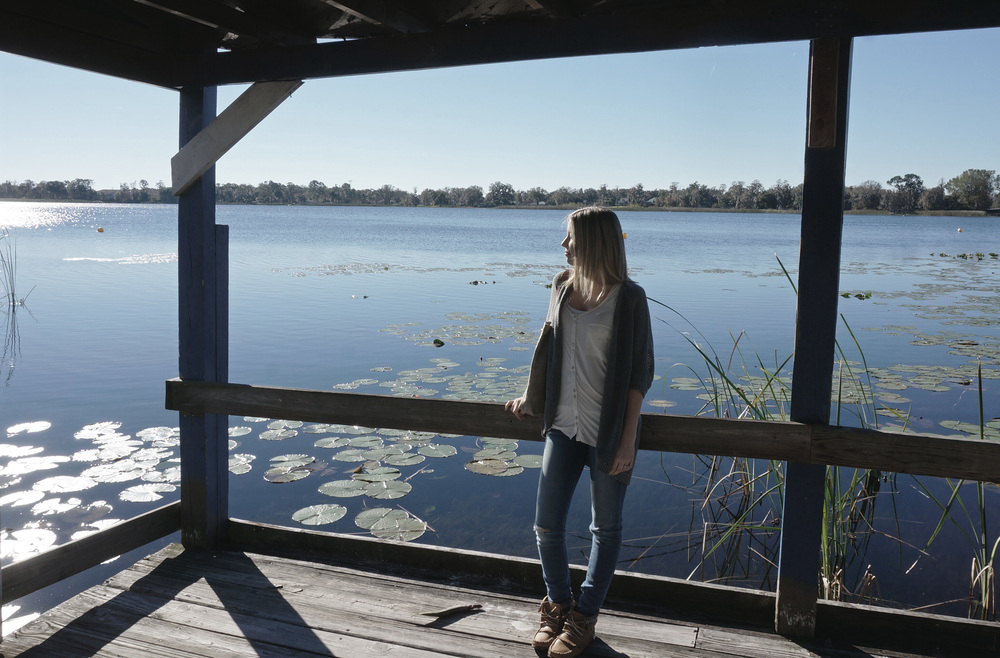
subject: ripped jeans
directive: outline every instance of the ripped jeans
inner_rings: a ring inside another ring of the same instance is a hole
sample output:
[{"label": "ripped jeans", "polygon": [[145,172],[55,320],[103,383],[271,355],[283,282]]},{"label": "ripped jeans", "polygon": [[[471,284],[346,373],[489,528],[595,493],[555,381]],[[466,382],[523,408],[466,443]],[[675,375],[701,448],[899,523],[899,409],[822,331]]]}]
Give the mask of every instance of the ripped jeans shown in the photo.
[{"label": "ripped jeans", "polygon": [[598,613],[603,603],[616,567],[622,540],[622,511],[627,485],[593,467],[596,457],[595,448],[569,438],[559,430],[549,430],[546,438],[536,504],[535,532],[548,599],[559,604],[572,599],[572,592],[565,534],[566,520],[575,489],[585,465],[590,469],[592,521],[590,527],[592,541],[587,572],[575,610],[588,617]]}]

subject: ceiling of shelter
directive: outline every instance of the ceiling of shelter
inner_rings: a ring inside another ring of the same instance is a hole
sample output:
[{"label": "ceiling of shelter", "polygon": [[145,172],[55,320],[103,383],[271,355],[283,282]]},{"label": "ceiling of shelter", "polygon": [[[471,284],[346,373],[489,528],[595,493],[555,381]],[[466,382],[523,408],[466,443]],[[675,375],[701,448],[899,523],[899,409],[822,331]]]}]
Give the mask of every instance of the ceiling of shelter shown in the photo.
[{"label": "ceiling of shelter", "polygon": [[1000,2],[957,2],[950,0],[87,0],[0,0],[0,50],[165,87],[242,83],[263,80],[299,79],[556,57],[687,48],[709,46],[1000,26]]}]

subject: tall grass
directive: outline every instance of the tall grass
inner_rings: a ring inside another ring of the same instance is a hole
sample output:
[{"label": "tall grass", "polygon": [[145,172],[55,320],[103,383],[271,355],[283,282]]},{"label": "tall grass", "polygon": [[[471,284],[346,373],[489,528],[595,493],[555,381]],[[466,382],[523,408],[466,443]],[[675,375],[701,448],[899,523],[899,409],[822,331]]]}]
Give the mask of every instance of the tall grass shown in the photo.
[{"label": "tall grass", "polygon": [[[784,472],[782,462],[734,458],[708,457],[706,463],[701,510],[703,525],[700,563],[689,576],[715,574],[712,579],[723,581],[741,580],[754,572],[767,583],[777,560],[777,540],[784,494]],[[876,503],[885,483],[894,489],[894,476],[874,470],[827,467],[824,495],[820,595],[826,599],[875,602],[880,596],[876,575],[868,567],[851,587],[849,574],[864,560],[871,538],[877,534],[874,525]],[[687,340],[700,358],[706,374],[699,377],[705,392],[698,415],[769,420],[789,420],[791,381],[787,369],[793,355],[781,359],[777,353],[766,360],[747,345],[746,334],[730,335],[732,343],[724,360],[702,333],[679,311],[655,299],[649,300],[673,313],[685,326],[683,330],[664,320]],[[852,329],[841,314],[841,318],[861,361],[857,364],[848,358],[838,340],[836,347],[838,361],[833,384],[833,422],[843,424],[850,415],[859,427],[878,428],[878,411],[864,353]],[[797,295],[795,283],[779,259],[778,264]],[[897,413],[905,428],[906,416]]]},{"label": "tall grass", "polygon": [[14,242],[8,230],[0,228],[0,307],[4,314],[4,342],[2,356],[3,370],[7,372],[4,378],[5,384],[9,384],[14,372],[16,362],[20,355],[20,337],[17,316],[17,308],[25,308],[25,301],[34,289],[33,287],[24,297],[18,297],[16,289],[17,261]]},{"label": "tall grass", "polygon": [[[924,555],[938,537],[944,526],[949,522],[955,527],[972,549],[968,603],[968,616],[972,618],[997,621],[996,580],[996,559],[1000,536],[992,541],[987,522],[986,493],[984,482],[944,479],[950,491],[948,501],[942,502],[921,479],[913,479],[932,502],[937,505],[941,513],[937,523],[924,547]],[[979,440],[986,440],[986,422],[983,393],[982,361],[977,364],[979,431]],[[976,499],[974,505],[967,504],[962,495],[962,490],[972,487]]]}]

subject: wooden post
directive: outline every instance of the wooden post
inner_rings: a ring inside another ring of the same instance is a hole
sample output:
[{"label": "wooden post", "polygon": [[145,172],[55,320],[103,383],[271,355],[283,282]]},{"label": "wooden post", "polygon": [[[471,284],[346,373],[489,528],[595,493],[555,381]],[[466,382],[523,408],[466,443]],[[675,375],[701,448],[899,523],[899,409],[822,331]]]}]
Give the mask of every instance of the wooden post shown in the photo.
[{"label": "wooden post", "polygon": [[[186,381],[226,382],[228,378],[228,295],[227,228],[215,225],[215,169],[211,166],[179,198],[178,216],[179,328],[179,377]],[[182,413],[179,420],[181,437],[181,507],[182,541],[188,547],[210,547],[221,543],[228,517],[228,417],[214,414],[188,415]],[[182,89],[180,93],[180,144],[181,148],[216,117],[216,87]]]},{"label": "wooden post", "polygon": [[[851,39],[813,39],[810,50],[808,119],[802,209],[795,349],[790,417],[792,421],[825,425],[830,422],[832,378],[836,333],[846,151],[846,139],[851,57]],[[775,631],[790,637],[811,638],[815,630],[826,466],[789,461],[786,472],[778,577]]]}]

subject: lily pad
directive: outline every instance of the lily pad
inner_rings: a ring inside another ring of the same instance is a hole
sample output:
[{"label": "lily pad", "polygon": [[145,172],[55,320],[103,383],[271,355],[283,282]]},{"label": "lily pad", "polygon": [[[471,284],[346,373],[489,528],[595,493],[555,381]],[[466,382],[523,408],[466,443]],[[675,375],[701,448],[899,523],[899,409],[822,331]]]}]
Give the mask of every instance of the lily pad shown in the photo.
[{"label": "lily pad", "polygon": [[523,468],[541,468],[542,464],[542,455],[527,454],[518,455],[518,456],[512,461]]},{"label": "lily pad", "polygon": [[421,463],[427,459],[423,454],[407,453],[387,456],[383,461],[387,464],[399,467],[412,466]]},{"label": "lily pad", "polygon": [[347,508],[341,505],[333,504],[321,504],[303,508],[293,513],[292,519],[304,525],[317,526],[332,523],[339,520],[345,516],[347,512]]},{"label": "lily pad", "polygon": [[146,469],[139,467],[132,459],[123,459],[118,461],[105,464],[101,464],[85,469],[81,475],[103,483],[117,483],[140,479]]},{"label": "lily pad", "polygon": [[130,502],[151,502],[162,499],[162,493],[168,493],[177,490],[175,485],[164,483],[146,483],[148,484],[139,485],[125,489],[119,494],[119,498],[123,501]]},{"label": "lily pad", "polygon": [[86,440],[91,440],[110,435],[114,435],[121,426],[123,424],[119,421],[105,421],[97,423],[86,425],[79,431],[74,434],[74,438]]},{"label": "lily pad", "polygon": [[0,474],[7,476],[22,475],[43,470],[47,470],[56,469],[60,463],[68,462],[72,458],[65,456],[56,456],[31,457],[25,457],[13,459],[4,467],[0,470]]},{"label": "lily pad", "polygon": [[35,421],[31,422],[21,423],[8,427],[6,431],[9,438],[17,434],[24,433],[34,433],[43,431],[48,429],[51,427],[51,423],[47,421]]},{"label": "lily pad", "polygon": [[255,456],[250,454],[232,454],[229,459],[228,470],[235,475],[242,475],[251,471],[252,467],[251,463],[255,460]]},{"label": "lily pad", "polygon": [[418,538],[424,534],[426,530],[426,525],[418,519],[409,516],[403,519],[398,519],[383,518],[373,525],[370,530],[375,537],[382,539],[396,541],[412,541]]},{"label": "lily pad", "polygon": [[81,491],[94,487],[98,483],[93,479],[88,477],[60,476],[49,477],[34,484],[33,489],[46,492],[55,493],[69,493]]},{"label": "lily pad", "polygon": [[304,424],[300,421],[278,420],[274,420],[267,424],[270,429],[278,430],[283,429],[299,429]]},{"label": "lily pad", "polygon": [[351,479],[367,482],[379,482],[395,480],[401,476],[401,472],[396,468],[388,467],[375,467],[377,468],[365,469],[362,472],[353,474]]},{"label": "lily pad", "polygon": [[280,440],[285,440],[297,436],[298,432],[293,429],[270,429],[261,433],[259,438],[263,440],[275,441]]},{"label": "lily pad", "polygon": [[517,456],[515,452],[503,448],[503,447],[498,446],[496,447],[489,447],[478,451],[473,458],[480,461],[487,460],[498,460],[506,462],[513,460]]},{"label": "lily pad", "polygon": [[369,483],[352,479],[350,480],[337,480],[324,483],[318,488],[319,492],[332,497],[354,497],[364,495],[366,487]]},{"label": "lily pad", "polygon": [[367,457],[365,456],[366,450],[359,448],[347,448],[333,455],[334,460],[346,462],[362,462],[367,461]]},{"label": "lily pad", "polygon": [[369,531],[375,524],[384,519],[388,519],[401,520],[409,517],[409,514],[402,510],[386,508],[372,508],[363,511],[356,516],[355,523],[358,527]]},{"label": "lily pad", "polygon": [[269,482],[276,483],[287,483],[303,479],[310,475],[310,471],[305,469],[298,468],[290,469],[286,467],[272,468],[265,472],[264,479]]},{"label": "lily pad", "polygon": [[252,432],[252,428],[245,426],[238,426],[234,427],[230,427],[228,430],[228,437],[236,437],[243,436]]},{"label": "lily pad", "polygon": [[318,434],[325,433],[333,431],[329,424],[312,424],[302,428],[302,432],[307,433],[314,434]]},{"label": "lily pad", "polygon": [[346,437],[327,437],[316,440],[313,445],[320,448],[339,448],[348,445],[351,440]]},{"label": "lily pad", "polygon": [[315,458],[305,454],[286,454],[273,457],[270,460],[272,467],[276,467],[294,468],[308,465],[315,462]]},{"label": "lily pad", "polygon": [[412,486],[406,482],[395,480],[393,481],[385,481],[371,482],[365,487],[364,494],[370,497],[382,500],[401,498],[412,490]]},{"label": "lily pad", "polygon": [[453,446],[445,444],[429,444],[418,448],[417,451],[420,455],[427,457],[438,458],[444,458],[456,455],[458,450]]},{"label": "lily pad", "polygon": [[82,503],[81,499],[77,498],[69,498],[64,502],[59,497],[42,500],[33,506],[31,511],[33,515],[40,516],[45,516],[61,514],[79,507]]},{"label": "lily pad", "polygon": [[[495,476],[513,475],[521,472],[523,468],[513,463],[497,459],[485,459],[471,461],[465,465],[465,469],[477,474]],[[508,473],[508,471],[516,468],[516,473]]]}]

